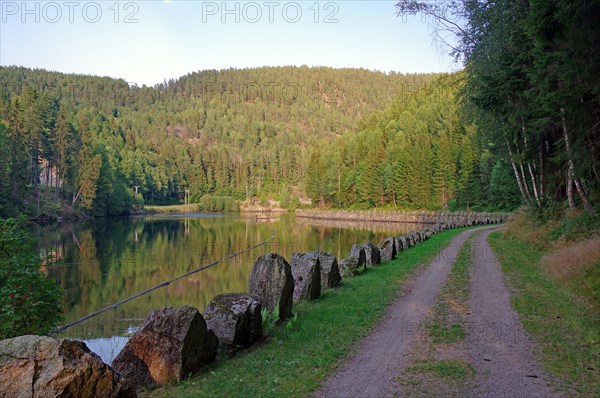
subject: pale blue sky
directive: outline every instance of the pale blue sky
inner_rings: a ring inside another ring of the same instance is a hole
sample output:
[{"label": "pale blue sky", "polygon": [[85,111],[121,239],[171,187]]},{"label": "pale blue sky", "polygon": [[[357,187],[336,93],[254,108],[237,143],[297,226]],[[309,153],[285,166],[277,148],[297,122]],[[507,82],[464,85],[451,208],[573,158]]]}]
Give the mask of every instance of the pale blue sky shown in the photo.
[{"label": "pale blue sky", "polygon": [[71,73],[81,73],[122,78],[132,83],[151,85],[201,69],[213,69],[287,65],[298,65],[342,67],[361,67],[373,70],[409,73],[450,71],[457,69],[443,50],[438,50],[432,45],[430,28],[421,15],[404,19],[395,16],[394,1],[238,1],[101,1],[69,0],[27,2],[0,0],[0,65],[19,65]]}]

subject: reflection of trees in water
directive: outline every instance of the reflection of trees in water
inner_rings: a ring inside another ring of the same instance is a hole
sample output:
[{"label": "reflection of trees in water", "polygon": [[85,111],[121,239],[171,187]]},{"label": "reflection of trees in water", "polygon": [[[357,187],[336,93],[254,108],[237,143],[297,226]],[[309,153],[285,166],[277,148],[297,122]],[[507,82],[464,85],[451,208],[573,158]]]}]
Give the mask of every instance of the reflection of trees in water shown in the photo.
[{"label": "reflection of trees in water", "polygon": [[323,250],[345,258],[353,243],[378,242],[383,237],[382,233],[296,224],[293,215],[282,215],[276,223],[258,223],[233,216],[214,218],[118,218],[71,224],[64,223],[40,228],[40,247],[54,246],[59,264],[49,267],[48,274],[58,280],[65,289],[64,306],[66,323],[75,320],[125,298],[204,265],[268,239],[277,228],[277,237],[269,245],[165,287],[108,312],[68,331],[66,335],[85,338],[121,335],[130,327],[137,326],[149,310],[169,306],[191,305],[203,310],[210,300],[218,293],[247,291],[250,272],[256,258],[269,251],[277,252],[289,259],[292,253],[299,251]]},{"label": "reflection of trees in water", "polygon": [[364,231],[371,231],[377,233],[387,233],[393,235],[400,235],[412,231],[419,231],[425,228],[426,224],[416,223],[381,222],[359,221],[331,220],[323,219],[301,218],[297,218],[298,224],[308,225],[325,228],[346,229],[352,229]]}]

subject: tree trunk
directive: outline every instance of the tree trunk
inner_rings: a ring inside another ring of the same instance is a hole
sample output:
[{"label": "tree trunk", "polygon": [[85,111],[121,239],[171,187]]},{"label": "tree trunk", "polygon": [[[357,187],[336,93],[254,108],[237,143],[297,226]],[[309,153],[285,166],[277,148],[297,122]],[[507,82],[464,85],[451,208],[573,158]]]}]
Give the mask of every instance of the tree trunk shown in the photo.
[{"label": "tree trunk", "polygon": [[532,181],[532,185],[535,199],[538,205],[540,204],[540,196],[538,193],[537,183],[534,171],[530,162],[527,163],[529,173]]},{"label": "tree trunk", "polygon": [[545,177],[544,168],[544,147],[543,143],[540,143],[539,151],[540,167],[540,180],[539,184],[540,190],[540,195],[542,199],[545,197],[545,186],[544,181]]},{"label": "tree trunk", "polygon": [[[535,173],[537,168],[535,162],[533,162],[533,168],[532,166],[532,162],[527,161],[527,166],[530,176],[535,200],[539,207],[540,204],[540,196],[538,192],[536,173]],[[523,119],[522,120],[522,130],[524,143],[526,154],[529,153],[529,149],[527,139],[525,127]]]},{"label": "tree trunk", "polygon": [[510,160],[520,192],[523,198],[529,207],[531,207],[531,202],[530,197],[527,196],[524,187],[523,181],[522,181],[516,165],[513,159],[512,152],[508,140],[506,140],[507,145],[509,153]]},{"label": "tree trunk", "polygon": [[565,117],[565,113],[564,108],[561,108],[561,115],[563,131],[564,138],[565,142],[565,146],[567,154],[569,168],[572,174],[574,183],[580,197],[581,197],[584,207],[588,212],[593,213],[593,207],[589,199],[578,178],[575,178],[574,165],[572,154],[572,150],[570,144],[570,139],[566,123]]},{"label": "tree trunk", "polygon": [[570,167],[568,167],[567,176],[567,185],[566,189],[569,207],[571,209],[575,209],[575,203],[573,193],[573,180],[572,171]]}]

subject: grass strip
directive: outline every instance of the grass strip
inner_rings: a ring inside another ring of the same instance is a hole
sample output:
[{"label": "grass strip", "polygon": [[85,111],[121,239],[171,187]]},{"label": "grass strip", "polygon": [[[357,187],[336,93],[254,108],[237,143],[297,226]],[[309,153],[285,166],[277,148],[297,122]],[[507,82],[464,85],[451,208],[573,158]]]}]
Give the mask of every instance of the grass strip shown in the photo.
[{"label": "grass strip", "polygon": [[418,373],[431,373],[440,378],[455,381],[463,381],[468,377],[475,375],[475,370],[472,365],[467,363],[464,361],[456,359],[448,359],[438,360],[430,359],[428,360],[421,361],[407,368],[407,372]]},{"label": "grass strip", "polygon": [[541,348],[540,359],[546,370],[551,374],[567,383],[570,389],[579,397],[600,397],[600,347],[599,342],[600,316],[594,307],[578,299],[569,286],[551,279],[543,270],[540,261],[544,253],[512,236],[504,236],[499,232],[490,234],[489,241],[498,257],[509,284],[514,291],[512,302],[515,309],[519,314],[525,329],[534,337]]},{"label": "grass strip", "polygon": [[471,265],[472,237],[463,246],[448,276],[446,283],[442,289],[435,305],[431,316],[424,324],[426,334],[414,355],[411,365],[402,371],[397,380],[403,387],[403,395],[413,397],[462,397],[470,388],[475,371],[474,367],[463,359],[453,357],[457,353],[451,348],[463,340],[467,334],[464,324],[464,316],[467,311],[467,302],[470,290],[469,277],[469,269]]},{"label": "grass strip", "polygon": [[268,343],[242,353],[230,360],[219,360],[201,373],[181,383],[142,393],[143,397],[301,397],[318,388],[321,382],[329,375],[360,339],[366,336],[383,314],[388,305],[396,298],[400,284],[419,264],[428,263],[464,229],[443,232],[399,255],[397,259],[369,269],[366,273],[354,278],[345,279],[341,288],[325,290],[320,300],[302,302],[295,306],[296,320],[275,328]]},{"label": "grass strip", "polygon": [[432,317],[427,321],[426,325],[433,344],[441,343],[450,344],[463,340],[467,334],[465,329],[461,322],[464,315],[467,311],[467,302],[470,290],[469,283],[469,268],[471,264],[472,241],[471,237],[462,248],[451,270],[446,283],[443,287],[434,309]]}]

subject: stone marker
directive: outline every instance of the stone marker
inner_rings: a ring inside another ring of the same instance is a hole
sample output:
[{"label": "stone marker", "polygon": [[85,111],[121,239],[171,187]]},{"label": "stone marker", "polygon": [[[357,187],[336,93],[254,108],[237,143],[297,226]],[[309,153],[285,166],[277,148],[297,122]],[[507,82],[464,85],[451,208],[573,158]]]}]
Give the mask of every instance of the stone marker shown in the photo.
[{"label": "stone marker", "polygon": [[396,255],[396,250],[393,237],[388,237],[381,242],[378,246],[380,250],[380,256],[382,262],[388,261],[394,259]]},{"label": "stone marker", "polygon": [[318,257],[321,270],[321,279],[322,289],[327,288],[335,288],[340,286],[342,278],[340,274],[340,270],[336,256],[325,252],[314,251],[314,252],[307,252],[305,256]]},{"label": "stone marker", "polygon": [[149,311],[140,328],[130,339],[114,360],[112,364],[127,380],[130,385],[137,389],[147,385],[163,385],[173,381],[179,381],[196,372],[204,365],[214,361],[217,349],[216,338],[213,332],[207,332],[206,324],[200,312],[195,308],[188,306]]},{"label": "stone marker", "polygon": [[301,253],[293,253],[291,259],[290,264],[294,281],[294,295],[293,293],[294,302],[297,302],[302,299],[315,299],[321,296],[321,270],[319,257]]},{"label": "stone marker", "polygon": [[363,245],[365,256],[366,266],[371,266],[376,265],[381,263],[381,259],[380,252],[379,248],[371,243],[367,243]]},{"label": "stone marker", "polygon": [[44,336],[26,335],[0,341],[0,397],[14,398],[25,397],[75,397],[90,398],[95,397],[118,398],[125,398],[136,397],[135,391],[129,387],[124,378],[101,360],[99,356],[91,352],[83,342],[64,339],[55,339]]},{"label": "stone marker", "polygon": [[257,259],[252,270],[250,278],[250,291],[253,295],[257,296],[263,307],[271,311],[278,307],[279,315],[279,319],[285,319],[290,317],[293,302],[294,282],[290,265],[283,257],[275,253],[270,253],[262,256]]},{"label": "stone marker", "polygon": [[346,267],[351,275],[355,275],[359,267],[363,266],[364,267],[366,263],[366,259],[365,252],[363,246],[358,244],[354,244],[351,249],[349,256],[344,260],[340,264],[341,267]]},{"label": "stone marker", "polygon": [[407,249],[409,247],[406,245],[406,241],[404,237],[395,237],[394,240],[394,242],[396,254],[397,255],[402,251]]},{"label": "stone marker", "polygon": [[213,331],[217,337],[220,345],[224,350],[226,354],[232,356],[240,347],[247,348],[262,338],[263,334],[262,329],[261,303],[257,298],[251,295],[240,293],[218,294],[209,304],[203,314],[208,329]]}]

